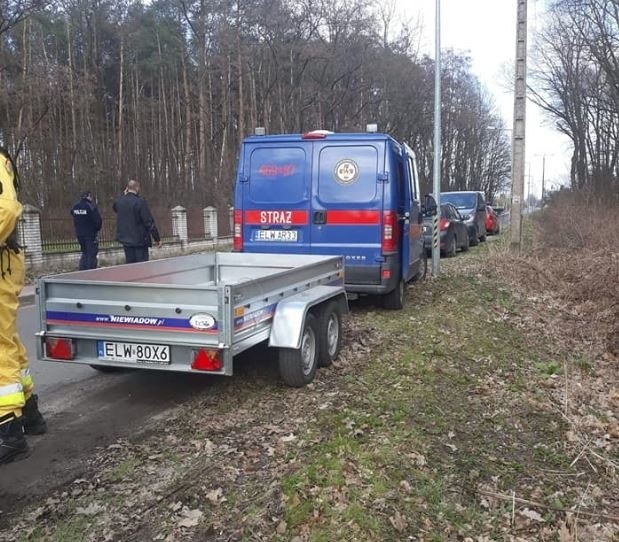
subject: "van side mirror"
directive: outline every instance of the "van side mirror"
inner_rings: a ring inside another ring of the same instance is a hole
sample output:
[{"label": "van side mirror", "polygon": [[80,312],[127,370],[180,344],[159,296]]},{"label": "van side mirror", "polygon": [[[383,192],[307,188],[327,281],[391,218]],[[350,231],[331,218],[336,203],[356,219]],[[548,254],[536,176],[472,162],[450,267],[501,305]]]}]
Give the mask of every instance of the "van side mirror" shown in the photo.
[{"label": "van side mirror", "polygon": [[426,216],[435,216],[437,213],[437,206],[436,201],[432,195],[426,194],[424,197],[422,208],[422,213]]}]

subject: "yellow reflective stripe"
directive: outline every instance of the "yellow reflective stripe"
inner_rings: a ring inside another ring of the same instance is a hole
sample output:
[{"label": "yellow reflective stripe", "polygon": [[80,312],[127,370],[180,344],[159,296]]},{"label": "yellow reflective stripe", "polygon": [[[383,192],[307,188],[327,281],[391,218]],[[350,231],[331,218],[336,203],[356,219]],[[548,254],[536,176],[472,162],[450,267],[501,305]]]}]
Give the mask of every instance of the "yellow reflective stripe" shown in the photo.
[{"label": "yellow reflective stripe", "polygon": [[4,406],[23,405],[25,401],[23,392],[21,391],[17,393],[0,396],[0,406]]},{"label": "yellow reflective stripe", "polygon": [[33,384],[33,380],[29,368],[28,368],[21,370],[21,383],[24,389],[27,388],[31,388]]},{"label": "yellow reflective stripe", "polygon": [[20,392],[22,392],[23,388],[21,383],[13,383],[15,384],[10,384],[2,386],[0,386],[0,398],[1,398],[7,395],[11,395]]}]

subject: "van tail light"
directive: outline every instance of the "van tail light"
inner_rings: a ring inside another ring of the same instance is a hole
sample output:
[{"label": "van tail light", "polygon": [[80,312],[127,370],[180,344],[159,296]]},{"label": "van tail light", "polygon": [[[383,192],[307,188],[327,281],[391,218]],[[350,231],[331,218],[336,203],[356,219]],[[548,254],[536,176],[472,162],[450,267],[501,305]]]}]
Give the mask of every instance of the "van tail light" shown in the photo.
[{"label": "van tail light", "polygon": [[241,210],[234,210],[234,220],[233,243],[233,247],[234,251],[243,251],[243,233],[242,218],[243,214]]},{"label": "van tail light", "polygon": [[208,371],[217,372],[221,371],[222,363],[217,350],[198,349],[200,350],[194,351],[194,358],[190,368],[200,371]]},{"label": "van tail light", "polygon": [[441,218],[439,225],[439,229],[442,231],[444,231],[448,229],[450,225],[450,221],[444,218],[442,220]]},{"label": "van tail light", "polygon": [[73,360],[75,357],[75,350],[73,342],[71,339],[61,338],[46,338],[45,343],[45,349],[46,357],[57,360]]},{"label": "van tail light", "polygon": [[382,237],[382,252],[385,253],[393,252],[397,251],[398,237],[398,216],[396,212],[392,211],[384,211],[383,214]]}]

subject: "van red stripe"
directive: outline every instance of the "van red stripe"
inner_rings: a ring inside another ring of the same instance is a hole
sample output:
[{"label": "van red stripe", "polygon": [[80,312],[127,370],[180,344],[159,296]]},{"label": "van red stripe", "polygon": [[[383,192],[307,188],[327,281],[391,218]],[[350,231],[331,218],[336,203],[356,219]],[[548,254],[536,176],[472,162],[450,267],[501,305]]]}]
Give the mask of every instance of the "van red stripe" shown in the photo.
[{"label": "van red stripe", "polygon": [[380,224],[380,213],[376,210],[327,210],[326,220],[327,224],[334,225],[376,225]]},{"label": "van red stripe", "polygon": [[302,210],[245,210],[244,220],[245,224],[252,225],[304,225],[308,224],[308,211]]}]

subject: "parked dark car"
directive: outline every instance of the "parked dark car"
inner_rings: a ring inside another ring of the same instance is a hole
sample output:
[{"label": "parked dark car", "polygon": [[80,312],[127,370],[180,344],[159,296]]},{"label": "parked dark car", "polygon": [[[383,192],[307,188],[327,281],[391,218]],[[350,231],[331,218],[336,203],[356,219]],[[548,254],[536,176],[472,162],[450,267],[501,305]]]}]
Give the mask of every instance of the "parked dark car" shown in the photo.
[{"label": "parked dark car", "polygon": [[486,230],[488,235],[498,235],[500,232],[500,226],[498,217],[492,206],[487,205],[486,210]]},{"label": "parked dark car", "polygon": [[451,203],[459,212],[467,226],[469,234],[470,246],[475,246],[480,242],[486,241],[486,204],[484,196],[482,192],[474,191],[461,191],[457,192],[447,192],[441,193],[440,198],[441,204],[446,203]]},{"label": "parked dark car", "polygon": [[[450,257],[455,256],[457,250],[460,249],[464,252],[468,250],[469,246],[469,239],[467,227],[457,209],[452,204],[442,204],[439,225],[441,254]],[[428,253],[432,251],[432,223],[433,217],[424,217],[423,223],[424,247]]]}]

